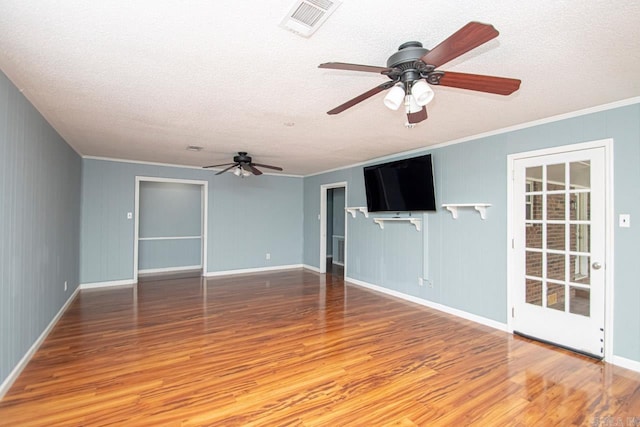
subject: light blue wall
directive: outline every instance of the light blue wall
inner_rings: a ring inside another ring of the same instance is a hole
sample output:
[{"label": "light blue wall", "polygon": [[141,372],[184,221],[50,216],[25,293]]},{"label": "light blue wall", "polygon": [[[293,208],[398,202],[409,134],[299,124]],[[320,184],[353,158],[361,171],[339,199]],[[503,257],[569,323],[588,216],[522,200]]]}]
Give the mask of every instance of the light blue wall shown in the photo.
[{"label": "light blue wall", "polygon": [[164,182],[140,181],[139,204],[140,213],[139,224],[139,238],[197,236],[201,234],[202,213],[201,193],[202,185]]},{"label": "light blue wall", "polygon": [[[202,185],[165,182],[141,181],[139,195],[139,238],[186,237],[202,236]],[[202,239],[191,238],[182,240],[139,240],[138,265],[140,270],[161,269],[201,265]]]},{"label": "light blue wall", "polygon": [[[84,159],[82,184],[82,224],[80,262],[80,283],[104,282],[133,279],[134,221],[127,219],[127,212],[134,212],[135,176],[141,176],[208,181],[208,256],[207,263],[209,272],[298,264],[302,262],[303,187],[302,178],[265,175],[258,177],[239,178],[229,173],[215,177],[215,171],[91,159]],[[272,259],[266,260],[265,253],[270,253]]]},{"label": "light blue wall", "polygon": [[[433,157],[437,204],[483,202],[492,204],[483,222],[474,210],[462,210],[457,221],[444,209],[419,215],[423,220],[422,232],[418,232],[409,224],[389,224],[382,230],[359,212],[354,219],[348,216],[348,244],[346,276],[458,309],[496,321],[506,323],[507,305],[507,155],[537,149],[609,138],[614,138],[614,214],[627,213],[639,218],[640,210],[640,105],[635,105],[594,113],[431,150],[425,150],[411,155],[431,153]],[[640,238],[640,226],[626,229],[615,228],[614,354],[640,362],[640,287],[637,280],[640,275],[640,265],[635,256]],[[304,186],[305,220],[305,263],[317,267],[319,260],[319,224],[318,220],[320,185],[342,181],[348,181],[348,206],[367,206],[361,166],[305,178]],[[434,287],[417,285],[420,275],[431,281]]]},{"label": "light blue wall", "polygon": [[[0,71],[0,383],[2,383],[55,316],[78,285],[78,272],[81,160],[7,78]],[[64,281],[68,282],[68,290],[64,291]]]},{"label": "light blue wall", "polygon": [[201,265],[201,254],[202,248],[200,239],[182,239],[180,240],[161,240],[139,241],[139,247],[138,260],[139,272],[145,273],[145,270],[165,269],[185,267],[195,267]]}]

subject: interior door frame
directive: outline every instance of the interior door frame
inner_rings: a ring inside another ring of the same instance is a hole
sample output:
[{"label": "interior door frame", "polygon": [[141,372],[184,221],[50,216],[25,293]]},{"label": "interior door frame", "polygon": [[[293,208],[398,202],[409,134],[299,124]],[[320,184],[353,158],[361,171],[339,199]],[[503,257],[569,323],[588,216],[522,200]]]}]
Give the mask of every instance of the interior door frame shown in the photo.
[{"label": "interior door frame", "polygon": [[207,257],[208,223],[208,181],[180,179],[158,177],[136,176],[135,181],[134,226],[134,249],[133,272],[133,279],[136,284],[138,280],[139,232],[139,202],[140,186],[141,182],[152,182],[171,183],[195,185],[201,186],[201,198],[202,234],[201,250],[202,266],[202,274],[206,276],[207,270]]},{"label": "interior door frame", "polygon": [[514,260],[516,255],[513,247],[514,235],[513,210],[514,196],[513,198],[514,187],[515,161],[527,158],[558,154],[589,149],[604,148],[605,204],[605,288],[604,296],[605,300],[604,351],[604,361],[610,361],[613,357],[613,328],[614,274],[614,207],[613,182],[614,178],[613,161],[613,138],[593,141],[560,146],[525,152],[511,154],[507,156],[507,169],[508,173],[507,186],[507,330],[513,334],[513,314],[515,286],[517,282],[515,277]]},{"label": "interior door frame", "polygon": [[[320,247],[319,272],[322,274],[326,273],[326,268],[327,246],[326,242],[327,236],[327,195],[329,189],[340,188],[345,188],[345,206],[346,208],[348,197],[348,187],[346,181],[320,185],[320,212],[319,216],[320,222]],[[343,214],[345,215],[344,222],[345,226],[344,231],[344,270],[345,276],[347,271],[347,246],[348,226],[347,213],[345,209]]]}]

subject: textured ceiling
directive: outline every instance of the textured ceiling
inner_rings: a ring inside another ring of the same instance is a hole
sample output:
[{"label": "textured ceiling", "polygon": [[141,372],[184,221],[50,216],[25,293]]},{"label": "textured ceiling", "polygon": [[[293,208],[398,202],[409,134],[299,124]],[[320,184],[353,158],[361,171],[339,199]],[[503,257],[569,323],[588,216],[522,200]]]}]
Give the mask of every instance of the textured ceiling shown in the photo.
[{"label": "textured ceiling", "polygon": [[[311,38],[303,38],[278,26],[294,1],[99,1],[62,0],[52,1],[3,0],[0,4],[0,68],[70,144],[82,155],[197,166],[229,161],[236,151],[248,151],[256,162],[283,166],[285,174],[307,175],[391,154],[436,144],[640,95],[640,2],[538,0],[534,2],[507,0],[476,1],[346,0]],[[428,105],[429,119],[408,130],[404,127],[405,115],[382,106],[382,93],[334,117],[325,112],[387,80],[378,74],[317,69],[319,63],[334,61],[383,66],[401,43],[417,39],[430,49],[471,20],[490,23],[501,33],[497,38],[439,68],[445,70],[521,78],[521,90],[508,97],[436,86],[436,98]],[[188,144],[205,147],[201,152],[185,151]]]}]

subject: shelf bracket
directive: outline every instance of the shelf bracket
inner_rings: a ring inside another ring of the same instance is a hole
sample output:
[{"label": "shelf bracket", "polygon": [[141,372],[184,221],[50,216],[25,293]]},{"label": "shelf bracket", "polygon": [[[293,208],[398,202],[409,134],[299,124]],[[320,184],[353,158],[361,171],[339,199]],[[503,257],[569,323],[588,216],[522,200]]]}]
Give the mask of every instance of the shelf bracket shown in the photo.
[{"label": "shelf bracket", "polygon": [[361,212],[366,218],[370,217],[368,212],[367,207],[345,207],[346,211],[351,214],[352,218],[355,218],[358,211]]},{"label": "shelf bracket", "polygon": [[485,220],[486,218],[486,210],[487,206],[481,205],[475,205],[474,207],[476,211],[478,211],[482,220]]},{"label": "shelf bracket", "polygon": [[458,213],[457,211],[458,207],[454,205],[443,205],[452,215],[453,219],[457,219],[458,217]]}]

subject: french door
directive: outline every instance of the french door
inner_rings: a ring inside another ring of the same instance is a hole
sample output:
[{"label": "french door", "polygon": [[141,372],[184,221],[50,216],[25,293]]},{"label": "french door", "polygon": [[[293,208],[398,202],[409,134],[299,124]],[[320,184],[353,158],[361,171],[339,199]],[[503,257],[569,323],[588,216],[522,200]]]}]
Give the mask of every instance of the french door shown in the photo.
[{"label": "french door", "polygon": [[513,165],[513,192],[512,219],[513,235],[512,318],[513,331],[576,350],[600,358],[604,357],[605,276],[605,147],[514,159]]}]

